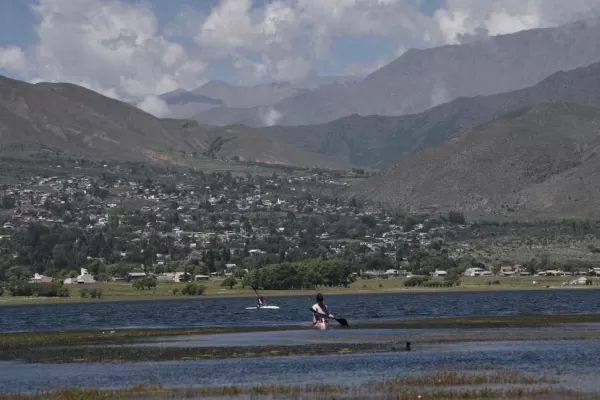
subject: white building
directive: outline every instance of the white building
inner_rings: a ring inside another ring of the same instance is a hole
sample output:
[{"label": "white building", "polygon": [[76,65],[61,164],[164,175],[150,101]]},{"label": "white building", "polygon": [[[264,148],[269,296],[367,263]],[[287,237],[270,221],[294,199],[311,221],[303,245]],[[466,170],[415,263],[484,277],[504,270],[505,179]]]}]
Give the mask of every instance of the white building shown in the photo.
[{"label": "white building", "polygon": [[64,284],[89,284],[94,283],[96,282],[92,275],[90,274],[89,273],[87,269],[81,267],[80,271],[80,275],[75,278],[69,278],[65,279]]}]

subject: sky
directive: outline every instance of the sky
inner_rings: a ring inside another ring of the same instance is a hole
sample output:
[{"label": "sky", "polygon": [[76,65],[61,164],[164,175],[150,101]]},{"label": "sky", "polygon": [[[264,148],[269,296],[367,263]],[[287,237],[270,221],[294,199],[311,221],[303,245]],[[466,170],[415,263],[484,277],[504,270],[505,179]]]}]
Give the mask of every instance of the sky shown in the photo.
[{"label": "sky", "polygon": [[425,48],[449,44],[459,44],[473,36],[506,34],[532,28],[556,26],[600,14],[600,0],[1,0],[0,5],[0,74],[34,83],[40,81],[71,82],[124,101],[137,101],[150,107],[156,104],[156,96],[179,88],[193,89],[210,80],[223,80],[230,83],[247,85],[275,81],[294,81],[315,73],[321,75],[366,75],[397,58],[410,48]]}]

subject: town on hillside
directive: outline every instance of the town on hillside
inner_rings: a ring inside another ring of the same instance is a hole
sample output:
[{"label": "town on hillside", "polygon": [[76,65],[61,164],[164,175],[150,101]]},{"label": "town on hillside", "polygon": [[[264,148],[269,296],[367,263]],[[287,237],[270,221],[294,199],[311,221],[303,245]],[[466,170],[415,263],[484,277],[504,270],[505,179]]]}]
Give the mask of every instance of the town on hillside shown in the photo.
[{"label": "town on hillside", "polygon": [[376,204],[367,204],[340,195],[355,171],[343,175],[328,172],[288,171],[265,174],[190,171],[177,173],[166,171],[134,177],[119,166],[102,165],[103,172],[93,175],[79,169],[59,176],[32,176],[2,187],[0,215],[0,278],[5,294],[26,295],[35,293],[34,283],[62,285],[108,282],[129,282],[143,288],[165,283],[219,280],[231,288],[237,285],[267,289],[299,289],[323,286],[346,286],[359,279],[398,279],[398,286],[459,286],[463,277],[531,276],[550,275],[564,277],[571,284],[592,284],[591,277],[600,275],[600,264],[596,256],[600,251],[595,240],[600,223],[591,221],[533,222],[467,221],[461,212],[410,215],[399,210],[386,209]]}]

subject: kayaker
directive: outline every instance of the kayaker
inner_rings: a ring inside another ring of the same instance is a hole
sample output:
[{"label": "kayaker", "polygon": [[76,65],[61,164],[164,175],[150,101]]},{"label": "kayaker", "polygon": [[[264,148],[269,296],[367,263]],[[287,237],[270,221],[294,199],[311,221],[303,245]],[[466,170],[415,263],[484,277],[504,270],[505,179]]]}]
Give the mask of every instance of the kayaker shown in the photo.
[{"label": "kayaker", "polygon": [[264,296],[263,298],[263,296],[259,296],[258,301],[258,308],[265,306]]},{"label": "kayaker", "polygon": [[322,294],[318,293],[316,296],[316,304],[314,304],[312,308],[315,312],[313,315],[313,326],[316,326],[319,322],[323,321],[325,316],[327,316],[330,318],[335,318],[335,316],[329,312],[328,306],[324,304],[324,299]]}]

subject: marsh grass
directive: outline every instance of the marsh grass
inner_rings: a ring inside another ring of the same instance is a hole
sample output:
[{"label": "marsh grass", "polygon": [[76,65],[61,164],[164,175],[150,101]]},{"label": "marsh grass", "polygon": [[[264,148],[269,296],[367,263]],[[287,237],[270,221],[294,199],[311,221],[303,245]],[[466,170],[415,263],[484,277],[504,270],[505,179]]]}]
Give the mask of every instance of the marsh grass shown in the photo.
[{"label": "marsh grass", "polygon": [[[273,325],[271,326],[248,326],[240,327],[153,329],[138,329],[107,331],[65,331],[43,332],[5,333],[0,334],[0,350],[65,345],[64,346],[90,344],[125,343],[145,338],[210,334],[252,332],[281,331],[303,329],[296,325]],[[369,322],[354,324],[348,329],[409,329],[482,328],[533,327],[585,323],[600,323],[600,314],[590,314],[588,315],[540,315],[495,317],[419,319],[395,321]]]},{"label": "marsh grass", "polygon": [[104,331],[64,331],[42,332],[2,333],[0,337],[0,350],[51,346],[70,345],[125,343],[141,339],[161,337],[229,333],[254,332],[279,331],[299,329],[297,326],[249,326],[243,327],[198,328],[186,329],[139,329]]},{"label": "marsh grass", "polygon": [[392,351],[390,344],[336,344],[323,348],[310,345],[275,346],[195,347],[141,347],[127,346],[93,346],[30,348],[23,348],[8,350],[0,350],[0,360],[36,363],[51,363],[55,364],[70,363],[112,362],[117,363],[141,362],[180,361],[233,358],[240,359],[244,358],[298,356],[305,356],[329,354],[348,354],[386,352]]},{"label": "marsh grass", "polygon": [[[112,399],[116,400],[141,399],[200,399],[206,397],[222,397],[230,399],[258,399],[269,398],[300,399],[367,399],[372,398],[406,400],[420,399],[424,400],[483,399],[538,399],[541,395],[546,399],[592,399],[591,395],[555,387],[523,387],[527,385],[560,383],[558,379],[541,376],[533,376],[511,371],[502,371],[474,374],[465,374],[450,371],[411,377],[400,377],[383,381],[369,382],[359,385],[293,385],[289,386],[277,385],[173,388],[156,385],[139,385],[127,389],[113,390],[89,389],[67,389],[30,394],[0,394],[0,400],[89,400]],[[484,387],[491,384],[500,384],[506,386],[501,388]],[[455,386],[466,386],[461,389]]]},{"label": "marsh grass", "polygon": [[427,375],[419,376],[400,377],[395,379],[390,379],[376,383],[374,387],[379,390],[393,390],[398,387],[413,386],[434,387],[496,384],[511,385],[519,384],[523,385],[544,384],[555,384],[560,383],[559,379],[551,377],[526,375],[519,372],[509,371],[499,371],[491,373],[478,373],[468,374],[451,371],[446,371]]},{"label": "marsh grass", "polygon": [[264,399],[268,398],[321,400],[328,399],[340,399],[349,400],[354,399],[437,400],[452,400],[459,399],[468,400],[485,399],[502,400],[519,399],[536,399],[542,396],[555,399],[574,399],[593,398],[580,393],[564,389],[534,388],[535,389],[521,387],[504,389],[477,388],[473,389],[447,389],[421,390],[413,388],[397,388],[393,390],[375,392],[370,388],[341,386],[313,385],[311,386],[268,386],[240,387],[232,386],[213,388],[194,388],[182,389],[157,386],[138,386],[122,390],[102,390],[68,389],[56,391],[22,395],[0,395],[0,400],[87,400],[156,399],[196,399],[222,397],[230,399],[241,398]]}]

